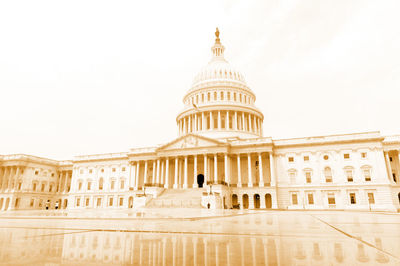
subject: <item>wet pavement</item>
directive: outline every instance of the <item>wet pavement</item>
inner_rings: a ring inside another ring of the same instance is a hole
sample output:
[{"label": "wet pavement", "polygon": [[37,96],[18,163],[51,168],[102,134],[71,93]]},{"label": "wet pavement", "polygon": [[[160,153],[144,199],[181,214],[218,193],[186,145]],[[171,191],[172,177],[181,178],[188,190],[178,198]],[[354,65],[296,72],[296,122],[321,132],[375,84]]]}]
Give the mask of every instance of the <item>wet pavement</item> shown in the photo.
[{"label": "wet pavement", "polygon": [[0,265],[143,265],[400,265],[400,214],[332,211],[242,211],[232,210],[218,211],[187,209],[143,209],[138,210],[67,212],[8,212],[0,214]]}]

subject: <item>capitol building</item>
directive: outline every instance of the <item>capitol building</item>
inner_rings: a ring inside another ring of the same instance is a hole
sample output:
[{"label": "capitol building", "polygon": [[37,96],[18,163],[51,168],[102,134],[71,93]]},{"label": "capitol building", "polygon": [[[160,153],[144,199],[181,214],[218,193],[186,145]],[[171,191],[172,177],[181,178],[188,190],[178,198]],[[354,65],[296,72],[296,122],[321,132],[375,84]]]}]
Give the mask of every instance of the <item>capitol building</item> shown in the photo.
[{"label": "capitol building", "polygon": [[109,210],[145,207],[153,208],[265,209],[319,209],[389,211],[396,212],[400,210],[400,136],[383,136],[378,132],[371,132],[286,139],[274,139],[264,136],[263,128],[264,116],[261,108],[256,107],[256,94],[247,86],[243,74],[228,63],[224,56],[224,49],[217,29],[210,62],[195,77],[191,87],[183,97],[184,108],[177,114],[176,121],[178,132],[177,138],[159,146],[130,149],[124,152],[78,156],[69,161],[60,161],[23,154],[0,155],[0,210],[24,210],[53,209],[64,210],[105,209]]}]

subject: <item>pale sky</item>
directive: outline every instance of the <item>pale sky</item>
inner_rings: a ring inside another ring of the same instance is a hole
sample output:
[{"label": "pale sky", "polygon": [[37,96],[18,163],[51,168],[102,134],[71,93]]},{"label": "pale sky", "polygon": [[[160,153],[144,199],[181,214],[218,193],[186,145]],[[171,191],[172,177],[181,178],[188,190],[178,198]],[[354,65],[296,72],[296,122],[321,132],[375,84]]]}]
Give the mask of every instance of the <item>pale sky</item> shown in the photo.
[{"label": "pale sky", "polygon": [[176,115],[183,107],[182,98],[190,88],[194,76],[210,60],[215,28],[219,27],[221,41],[226,48],[224,57],[243,73],[248,84],[257,96],[256,105],[264,114],[264,135],[275,139],[282,138],[361,132],[378,130],[384,135],[400,134],[400,1],[335,0],[329,1],[288,0],[242,1],[88,1],[84,0],[72,1],[16,1],[0,1],[0,154],[24,153],[56,159],[71,159],[76,155],[127,151],[131,148],[157,145],[171,141],[177,137]]}]

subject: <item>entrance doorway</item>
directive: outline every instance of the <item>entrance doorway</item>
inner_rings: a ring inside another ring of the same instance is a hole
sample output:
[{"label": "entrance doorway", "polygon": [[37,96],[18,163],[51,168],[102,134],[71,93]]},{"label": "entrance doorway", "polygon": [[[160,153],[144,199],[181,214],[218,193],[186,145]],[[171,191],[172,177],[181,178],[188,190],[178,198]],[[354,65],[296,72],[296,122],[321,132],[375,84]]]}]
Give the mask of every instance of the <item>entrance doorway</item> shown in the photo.
[{"label": "entrance doorway", "polygon": [[243,200],[242,199],[243,203],[243,209],[248,209],[249,205],[249,198],[247,194],[244,194],[242,198]]},{"label": "entrance doorway", "polygon": [[204,176],[203,174],[199,174],[197,177],[197,183],[199,188],[202,188],[204,183]]},{"label": "entrance doorway", "polygon": [[272,207],[272,203],[271,194],[266,194],[265,197],[266,208],[270,208]]},{"label": "entrance doorway", "polygon": [[257,209],[261,208],[260,207],[260,195],[258,194],[254,194],[254,207]]}]

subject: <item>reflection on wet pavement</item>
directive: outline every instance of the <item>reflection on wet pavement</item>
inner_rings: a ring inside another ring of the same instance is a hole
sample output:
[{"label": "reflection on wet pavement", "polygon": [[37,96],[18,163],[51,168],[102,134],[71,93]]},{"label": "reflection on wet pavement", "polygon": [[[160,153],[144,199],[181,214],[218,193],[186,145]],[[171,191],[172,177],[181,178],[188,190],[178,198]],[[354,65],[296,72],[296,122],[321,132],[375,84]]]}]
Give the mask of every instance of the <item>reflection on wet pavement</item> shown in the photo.
[{"label": "reflection on wet pavement", "polygon": [[12,265],[18,264],[43,265],[71,264],[92,265],[110,264],[115,265],[297,265],[400,265],[400,215],[341,212],[275,212],[271,211],[236,215],[225,217],[203,217],[195,219],[175,219],[91,220],[86,223],[78,219],[67,220],[47,218],[36,219],[0,218],[0,263]]}]

